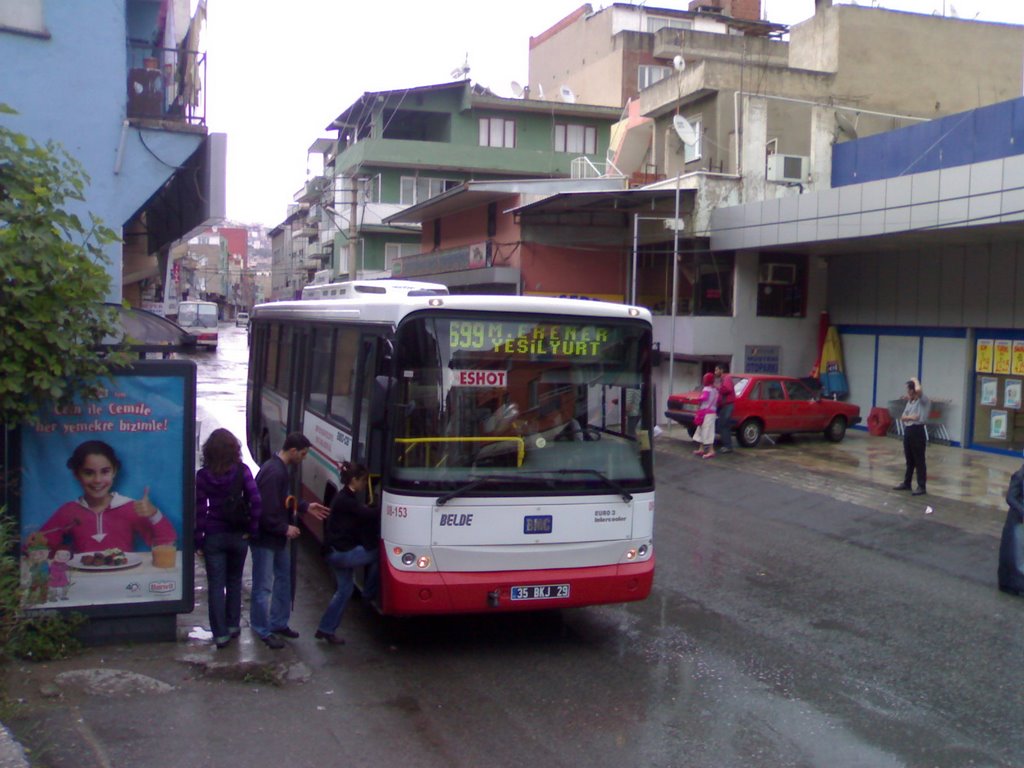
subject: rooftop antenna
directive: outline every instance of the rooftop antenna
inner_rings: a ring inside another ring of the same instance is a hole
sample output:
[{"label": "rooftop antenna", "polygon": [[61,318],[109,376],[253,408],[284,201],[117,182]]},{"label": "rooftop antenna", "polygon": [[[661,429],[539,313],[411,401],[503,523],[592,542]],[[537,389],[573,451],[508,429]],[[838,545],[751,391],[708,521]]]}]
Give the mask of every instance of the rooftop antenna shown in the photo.
[{"label": "rooftop antenna", "polygon": [[524,90],[523,86],[516,81],[511,81],[511,89],[513,93],[516,98],[521,98],[524,94]]},{"label": "rooftop antenna", "polygon": [[560,86],[559,95],[562,101],[569,104],[572,104],[576,102],[576,95],[570,87],[564,84]]},{"label": "rooftop antenna", "polygon": [[468,62],[468,52],[467,52],[463,63],[461,67],[458,67],[452,70],[451,75],[452,79],[466,79],[470,70]]}]

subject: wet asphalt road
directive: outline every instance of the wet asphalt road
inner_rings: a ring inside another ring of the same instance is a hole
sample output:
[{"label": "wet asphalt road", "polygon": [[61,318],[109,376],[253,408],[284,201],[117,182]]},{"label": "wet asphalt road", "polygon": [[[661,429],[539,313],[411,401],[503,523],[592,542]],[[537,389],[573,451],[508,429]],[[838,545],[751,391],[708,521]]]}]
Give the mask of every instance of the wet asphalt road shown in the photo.
[{"label": "wet asphalt road", "polygon": [[[995,539],[924,520],[867,509],[826,495],[744,471],[742,461],[697,462],[683,444],[665,444],[658,452],[657,570],[653,595],[643,603],[535,615],[384,621],[355,602],[342,623],[348,646],[332,649],[312,640],[312,629],[330,594],[330,582],[310,546],[302,551],[298,605],[291,625],[304,634],[280,655],[308,673],[305,681],[274,687],[257,678],[244,682],[195,677],[157,648],[140,650],[140,667],[177,688],[166,696],[71,697],[11,724],[52,733],[57,745],[46,753],[52,766],[360,765],[403,766],[664,766],[722,768],[734,766],[939,767],[1024,765],[1018,717],[1024,688],[1024,603],[994,590]],[[244,381],[244,331],[224,327],[217,356],[199,356],[200,416],[241,433]]]}]

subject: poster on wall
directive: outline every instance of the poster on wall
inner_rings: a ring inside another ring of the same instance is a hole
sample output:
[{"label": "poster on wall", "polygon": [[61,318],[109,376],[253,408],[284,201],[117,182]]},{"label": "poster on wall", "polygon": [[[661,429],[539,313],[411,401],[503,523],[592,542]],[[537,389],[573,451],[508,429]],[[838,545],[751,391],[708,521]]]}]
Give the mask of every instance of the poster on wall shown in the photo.
[{"label": "poster on wall", "polygon": [[976,343],[976,373],[993,373],[993,341],[985,339],[978,339]]},{"label": "poster on wall", "polygon": [[990,414],[990,439],[1007,440],[1008,416],[1007,411],[1001,410],[993,410]]},{"label": "poster on wall", "polygon": [[994,344],[994,355],[993,372],[997,374],[1006,375],[1011,374],[1012,344],[1011,340],[996,340]]},{"label": "poster on wall", "polygon": [[780,369],[781,347],[776,345],[746,345],[744,359],[744,371],[748,373],[779,374]]},{"label": "poster on wall", "polygon": [[1007,379],[1005,383],[1004,398],[1004,407],[1008,409],[1018,409],[1021,407],[1022,385],[1022,380]]},{"label": "poster on wall", "polygon": [[984,406],[994,406],[998,405],[998,379],[989,377],[982,377],[980,391],[980,404]]},{"label": "poster on wall", "polygon": [[20,443],[21,487],[19,514],[25,604],[32,607],[98,609],[105,614],[191,610],[195,435],[195,365],[190,361],[139,361],[129,370],[117,370],[99,398],[43,413],[38,425],[22,427]]},{"label": "poster on wall", "polygon": [[1024,341],[1013,341],[1011,373],[1014,375],[1024,376]]}]

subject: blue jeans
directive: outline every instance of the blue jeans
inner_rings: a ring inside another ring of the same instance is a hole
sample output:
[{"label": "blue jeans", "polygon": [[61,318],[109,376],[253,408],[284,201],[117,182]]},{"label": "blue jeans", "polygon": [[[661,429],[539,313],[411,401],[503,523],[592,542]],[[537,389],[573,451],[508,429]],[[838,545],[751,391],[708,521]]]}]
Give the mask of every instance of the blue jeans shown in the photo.
[{"label": "blue jeans", "polygon": [[242,581],[247,549],[247,545],[241,533],[222,532],[208,534],[203,541],[203,550],[206,566],[208,590],[208,606],[210,626],[215,642],[226,643],[231,635],[239,632],[240,624]]},{"label": "blue jeans", "polygon": [[733,404],[729,403],[720,407],[718,411],[718,417],[716,425],[720,440],[722,449],[728,450],[732,450],[732,420]]},{"label": "blue jeans", "polygon": [[373,599],[377,593],[379,575],[377,550],[368,550],[361,546],[343,552],[332,550],[325,560],[335,573],[337,588],[318,625],[318,631],[333,634],[340,624],[343,613],[353,591],[353,569],[360,566],[368,566],[363,592],[365,599]]},{"label": "blue jeans", "polygon": [[290,569],[290,557],[288,544],[281,550],[252,544],[251,548],[253,565],[252,570],[252,588],[250,618],[251,628],[262,638],[266,638],[273,630],[287,627],[290,618],[291,600]]}]

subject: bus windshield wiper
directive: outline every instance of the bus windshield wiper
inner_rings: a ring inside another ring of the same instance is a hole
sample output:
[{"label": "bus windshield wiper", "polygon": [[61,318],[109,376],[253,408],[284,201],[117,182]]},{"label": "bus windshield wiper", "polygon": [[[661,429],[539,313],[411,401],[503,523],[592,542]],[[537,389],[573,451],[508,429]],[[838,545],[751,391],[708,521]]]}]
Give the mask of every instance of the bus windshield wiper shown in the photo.
[{"label": "bus windshield wiper", "polygon": [[439,497],[436,503],[439,506],[443,505],[449,501],[465,494],[473,490],[482,485],[492,481],[517,482],[521,482],[523,478],[509,475],[483,475],[472,479],[464,485]]},{"label": "bus windshield wiper", "polygon": [[598,470],[594,469],[587,469],[566,469],[554,470],[558,474],[587,474],[595,476],[621,496],[624,501],[631,501],[634,497],[620,485]]},{"label": "bus windshield wiper", "polygon": [[462,496],[491,481],[499,481],[517,484],[542,476],[576,474],[585,474],[597,477],[604,484],[620,495],[624,501],[631,501],[634,497],[620,485],[598,470],[592,469],[561,469],[559,470],[537,470],[520,473],[516,475],[487,475],[475,477],[465,484],[439,497],[436,504],[440,506],[455,498]]}]

